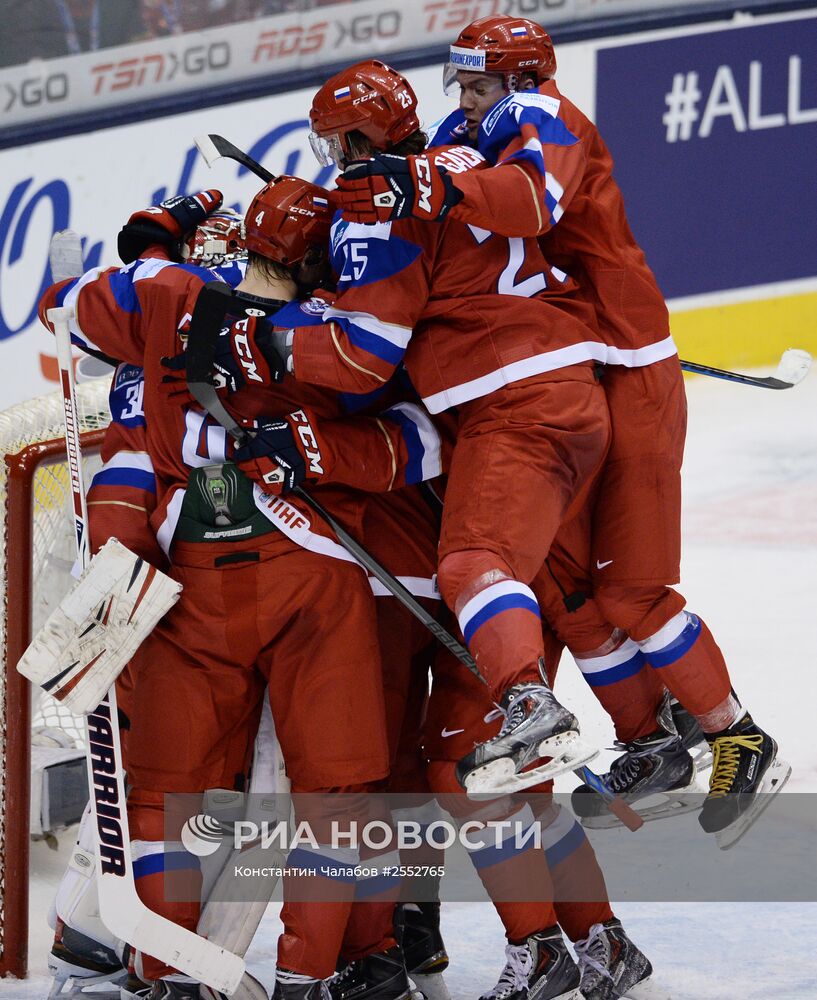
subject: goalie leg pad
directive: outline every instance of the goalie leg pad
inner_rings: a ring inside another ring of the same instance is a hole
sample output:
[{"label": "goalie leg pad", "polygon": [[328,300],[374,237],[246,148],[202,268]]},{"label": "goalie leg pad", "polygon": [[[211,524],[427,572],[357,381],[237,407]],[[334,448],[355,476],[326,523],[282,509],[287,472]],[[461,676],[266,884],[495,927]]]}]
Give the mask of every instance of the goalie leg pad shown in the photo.
[{"label": "goalie leg pad", "polygon": [[182,586],[136,555],[112,537],[93,558],[75,585],[50,616],[33,640],[17,665],[18,671],[76,714],[84,714],[93,711],[146,637],[179,598]]}]

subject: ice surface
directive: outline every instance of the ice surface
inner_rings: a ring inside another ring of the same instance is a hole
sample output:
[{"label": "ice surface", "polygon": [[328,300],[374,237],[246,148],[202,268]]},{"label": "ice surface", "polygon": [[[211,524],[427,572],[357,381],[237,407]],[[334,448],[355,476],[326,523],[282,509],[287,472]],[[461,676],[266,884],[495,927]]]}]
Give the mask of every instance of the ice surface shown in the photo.
[{"label": "ice surface", "polygon": [[[691,609],[705,618],[726,655],[739,696],[761,725],[778,738],[781,754],[795,767],[788,791],[817,791],[817,746],[814,668],[817,643],[817,377],[783,394],[701,377],[689,382],[690,422],[685,469],[685,533],[682,588]],[[630,904],[615,907],[634,940],[645,950],[675,1000],[814,1000],[817,996],[817,967],[812,946],[817,934],[817,904]],[[448,977],[452,998],[473,1000],[494,984],[504,961],[501,925],[489,904],[461,903],[444,906],[443,927],[452,962]],[[66,833],[56,854],[41,843],[33,845],[31,976],[27,982],[0,981],[0,1000],[33,1000],[47,995],[46,956],[51,937],[44,923],[54,885],[66,861],[72,838]],[[561,700],[580,712],[585,737],[609,746],[612,729],[569,660],[564,659],[557,686]],[[248,955],[251,971],[272,987],[278,918],[271,908]],[[559,779],[560,788],[567,791],[574,779]],[[600,771],[611,754],[595,762]]]}]

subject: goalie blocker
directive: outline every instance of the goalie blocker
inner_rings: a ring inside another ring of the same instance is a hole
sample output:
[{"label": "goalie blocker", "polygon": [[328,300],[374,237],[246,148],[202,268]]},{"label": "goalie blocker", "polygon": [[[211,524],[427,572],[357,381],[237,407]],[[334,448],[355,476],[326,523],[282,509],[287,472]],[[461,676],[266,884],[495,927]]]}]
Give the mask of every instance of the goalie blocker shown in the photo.
[{"label": "goalie blocker", "polygon": [[93,558],[74,587],[53,612],[33,640],[17,665],[18,671],[76,714],[86,714],[94,710],[146,637],[179,598],[181,586],[112,537]]}]

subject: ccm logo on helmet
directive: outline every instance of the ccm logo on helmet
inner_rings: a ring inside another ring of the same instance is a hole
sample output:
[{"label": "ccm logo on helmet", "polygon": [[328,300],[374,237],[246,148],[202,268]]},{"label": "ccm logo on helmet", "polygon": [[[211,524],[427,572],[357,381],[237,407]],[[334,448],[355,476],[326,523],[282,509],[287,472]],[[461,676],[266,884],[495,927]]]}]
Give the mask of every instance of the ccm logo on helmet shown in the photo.
[{"label": "ccm logo on helmet", "polygon": [[309,464],[309,471],[318,474],[323,474],[322,457],[317,440],[308,418],[303,410],[290,413],[289,418],[295,426],[304,449],[305,455]]}]

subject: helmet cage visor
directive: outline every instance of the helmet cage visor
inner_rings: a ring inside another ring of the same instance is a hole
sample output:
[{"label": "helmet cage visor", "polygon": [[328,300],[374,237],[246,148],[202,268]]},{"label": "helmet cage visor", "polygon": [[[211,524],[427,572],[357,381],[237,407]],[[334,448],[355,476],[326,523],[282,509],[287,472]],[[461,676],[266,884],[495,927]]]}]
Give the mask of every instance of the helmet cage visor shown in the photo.
[{"label": "helmet cage visor", "polygon": [[334,165],[339,169],[343,169],[343,162],[345,157],[341,137],[338,133],[323,136],[313,131],[309,135],[309,140],[312,151],[320,165],[324,167]]},{"label": "helmet cage visor", "polygon": [[461,71],[468,72],[486,72],[486,50],[451,45],[450,48],[449,59],[443,68],[443,90],[446,95],[451,95],[457,82],[457,73]]}]

